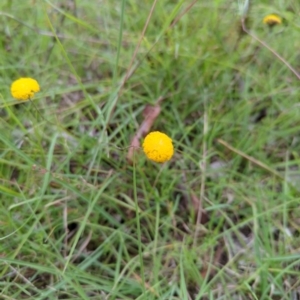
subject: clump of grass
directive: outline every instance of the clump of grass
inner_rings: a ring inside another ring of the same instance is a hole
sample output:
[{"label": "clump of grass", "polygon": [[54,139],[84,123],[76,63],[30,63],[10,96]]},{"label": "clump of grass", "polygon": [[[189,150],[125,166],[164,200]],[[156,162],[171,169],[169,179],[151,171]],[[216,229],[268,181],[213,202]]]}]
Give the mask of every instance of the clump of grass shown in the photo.
[{"label": "clump of grass", "polygon": [[[0,3],[2,23],[1,48],[2,65],[0,78],[2,91],[0,143],[1,147],[0,256],[0,299],[267,299],[295,299],[299,293],[299,259],[297,253],[299,236],[298,190],[299,164],[298,77],[298,25],[296,19],[298,4],[289,5],[281,2],[271,7],[267,1],[247,7],[244,24],[236,13],[236,5],[228,8],[228,2],[205,3],[178,1],[111,1],[99,6],[89,0],[65,4],[56,1],[37,2],[23,1],[14,7],[8,2]],[[136,149],[132,165],[126,159],[130,142],[143,120],[142,113],[146,105],[155,105],[159,98],[161,111],[150,131],[167,132],[173,142],[175,155],[166,164],[160,164],[147,160],[141,149]],[[21,103],[10,95],[10,84],[17,78],[30,76],[38,81],[41,91],[28,101]],[[278,11],[285,22],[270,30],[262,23],[263,17]]]}]

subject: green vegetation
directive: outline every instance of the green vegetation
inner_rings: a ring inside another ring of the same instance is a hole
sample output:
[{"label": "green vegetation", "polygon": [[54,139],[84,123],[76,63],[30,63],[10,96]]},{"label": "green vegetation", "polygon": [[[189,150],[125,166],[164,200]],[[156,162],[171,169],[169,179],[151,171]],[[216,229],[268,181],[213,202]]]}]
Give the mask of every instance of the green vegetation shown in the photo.
[{"label": "green vegetation", "polygon": [[[287,64],[299,71],[300,25],[300,3],[296,0],[254,1],[248,9],[242,1],[213,0],[208,1],[160,0],[104,0],[93,1],[25,0],[19,1],[1,0],[0,4],[1,108],[0,149],[0,299],[137,299],[141,300],[284,299],[298,299],[300,282],[300,213],[299,209],[300,193],[300,131],[299,80]],[[126,159],[131,141],[144,120],[143,110],[159,102],[161,110],[151,128],[165,133],[173,139],[175,153],[170,162],[160,164],[149,161],[140,149],[135,150],[133,165]],[[13,81],[23,76],[37,79],[42,89],[32,100],[23,102],[13,99],[9,88]],[[284,21],[272,27],[262,23],[263,17],[275,13]],[[265,45],[242,30],[242,13],[246,13],[246,24],[249,31],[261,40]],[[270,47],[286,61],[279,60],[266,46]]]}]

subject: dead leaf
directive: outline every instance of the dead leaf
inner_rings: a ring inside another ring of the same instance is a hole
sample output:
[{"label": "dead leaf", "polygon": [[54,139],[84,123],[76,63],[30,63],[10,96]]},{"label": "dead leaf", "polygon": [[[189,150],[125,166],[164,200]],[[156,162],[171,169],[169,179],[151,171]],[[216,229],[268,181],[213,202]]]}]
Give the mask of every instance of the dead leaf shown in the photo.
[{"label": "dead leaf", "polygon": [[155,106],[150,105],[146,105],[145,110],[144,108],[143,115],[144,119],[137,131],[131,142],[127,156],[127,158],[128,162],[132,164],[135,151],[140,148],[140,139],[146,135],[151,129],[152,126],[154,122],[159,115],[161,111],[160,103],[162,99],[162,97],[160,97]]}]

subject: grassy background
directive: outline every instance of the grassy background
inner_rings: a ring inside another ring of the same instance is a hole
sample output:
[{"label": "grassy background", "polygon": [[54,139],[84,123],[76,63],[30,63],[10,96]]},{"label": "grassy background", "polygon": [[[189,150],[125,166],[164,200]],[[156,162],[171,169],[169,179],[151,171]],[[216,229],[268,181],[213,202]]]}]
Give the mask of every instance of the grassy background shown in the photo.
[{"label": "grassy background", "polygon": [[[189,11],[190,1],[158,0],[152,13],[153,0],[37,1],[32,0],[0,1],[1,110],[0,153],[0,299],[279,299],[299,299],[299,271],[300,259],[299,166],[300,140],[299,79],[266,48],[241,30],[240,13],[244,3],[229,0],[197,1]],[[297,0],[254,1],[247,12],[247,27],[299,71],[299,21],[300,5]],[[176,151],[173,159],[164,165],[148,162],[141,150],[136,152],[134,166],[127,163],[126,156],[131,140],[143,120],[142,114],[146,105],[153,105],[161,97],[165,97],[161,104],[161,112],[152,129],[163,131],[173,138]],[[22,76],[36,77],[42,88],[32,101],[20,103],[10,96],[10,82]],[[284,23],[271,29],[262,23],[263,16],[275,12],[284,18]],[[204,208],[197,226],[197,205]],[[149,23],[144,37],[141,33],[148,17]],[[123,82],[128,71],[132,75]]]}]

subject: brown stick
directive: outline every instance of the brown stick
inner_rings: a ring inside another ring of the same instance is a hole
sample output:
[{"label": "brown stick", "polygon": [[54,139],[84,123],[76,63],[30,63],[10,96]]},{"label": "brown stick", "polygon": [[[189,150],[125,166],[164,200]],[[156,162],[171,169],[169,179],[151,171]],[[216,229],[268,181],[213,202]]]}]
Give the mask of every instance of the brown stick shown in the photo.
[{"label": "brown stick", "polygon": [[293,72],[296,77],[300,80],[300,76],[298,72],[281,56],[274,50],[263,41],[253,34],[248,30],[245,24],[245,18],[242,18],[241,22],[243,31],[257,41],[267,49],[278,59],[287,66],[290,71]]}]

